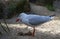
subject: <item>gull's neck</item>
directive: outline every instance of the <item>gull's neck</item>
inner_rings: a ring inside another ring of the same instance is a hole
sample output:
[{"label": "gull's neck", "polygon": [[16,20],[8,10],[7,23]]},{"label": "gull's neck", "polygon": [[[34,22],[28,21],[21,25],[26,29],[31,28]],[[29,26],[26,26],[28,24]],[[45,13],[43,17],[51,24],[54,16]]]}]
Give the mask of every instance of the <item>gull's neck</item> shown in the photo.
[{"label": "gull's neck", "polygon": [[22,16],[21,14],[21,19],[25,19],[27,16],[27,14],[23,14]]}]

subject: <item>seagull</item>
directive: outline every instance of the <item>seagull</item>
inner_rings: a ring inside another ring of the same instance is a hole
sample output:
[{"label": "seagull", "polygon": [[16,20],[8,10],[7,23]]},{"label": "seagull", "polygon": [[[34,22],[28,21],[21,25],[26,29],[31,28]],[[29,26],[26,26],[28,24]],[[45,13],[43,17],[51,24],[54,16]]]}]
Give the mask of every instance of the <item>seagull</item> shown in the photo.
[{"label": "seagull", "polygon": [[34,35],[35,33],[35,26],[40,25],[38,24],[42,24],[49,21],[53,19],[55,15],[48,16],[44,16],[33,14],[27,14],[23,12],[20,14],[19,15],[16,20],[16,22],[20,21],[25,24],[27,25],[31,25],[33,28],[32,36],[36,36]]}]

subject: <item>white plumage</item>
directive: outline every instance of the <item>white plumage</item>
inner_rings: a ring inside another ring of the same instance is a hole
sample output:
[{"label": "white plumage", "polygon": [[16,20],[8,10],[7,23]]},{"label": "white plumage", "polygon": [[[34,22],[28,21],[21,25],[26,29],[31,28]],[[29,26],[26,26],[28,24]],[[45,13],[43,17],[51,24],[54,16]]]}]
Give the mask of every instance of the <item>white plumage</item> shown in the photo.
[{"label": "white plumage", "polygon": [[[35,27],[35,26],[40,24],[43,23],[44,23],[53,19],[55,15],[47,16],[43,16],[32,14],[28,14],[22,13],[17,17],[19,18],[16,18],[21,20],[21,22],[25,23],[23,24],[32,25],[36,25],[31,27]],[[17,21],[19,20],[16,20],[16,22]]]}]

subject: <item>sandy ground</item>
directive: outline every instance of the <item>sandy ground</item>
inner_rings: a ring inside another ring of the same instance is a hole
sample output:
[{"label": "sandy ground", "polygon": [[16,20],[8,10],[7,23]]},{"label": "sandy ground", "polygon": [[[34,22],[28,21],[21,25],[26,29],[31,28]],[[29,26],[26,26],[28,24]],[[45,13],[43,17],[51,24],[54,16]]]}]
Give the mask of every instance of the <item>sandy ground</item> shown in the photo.
[{"label": "sandy ground", "polygon": [[[60,15],[59,17],[60,13],[59,14],[60,11],[58,10],[54,11],[56,12],[52,12],[52,13],[56,13],[57,16],[55,17],[56,18],[50,21],[37,26],[36,27],[35,37],[29,36],[18,36],[17,34],[18,32],[22,32],[27,33],[25,32],[31,31],[32,33],[33,28],[29,26],[27,27],[29,28],[25,28],[28,26],[24,24],[20,24],[19,21],[17,24],[15,20],[16,20],[16,17],[14,17],[11,19],[7,19],[6,21],[8,24],[8,28],[9,26],[10,32],[8,33],[6,33],[0,28],[3,33],[2,37],[1,35],[0,38],[1,39],[60,39]],[[0,20],[5,27],[6,27],[4,23],[3,24],[3,20]],[[48,12],[51,13],[50,11]]]},{"label": "sandy ground", "polygon": [[[4,33],[1,37],[1,39],[60,39],[60,20],[57,19],[53,20],[50,21],[40,25],[36,26],[36,28],[35,37],[29,36],[18,36],[17,34],[18,32],[22,32],[27,33],[25,32],[31,31],[31,33],[33,29],[31,28],[33,27],[28,26],[28,29],[27,27],[26,29],[27,25],[18,23],[15,22],[16,16],[15,18],[9,19],[7,19],[7,21],[10,31],[9,33]],[[4,25],[3,21],[2,24]]]}]

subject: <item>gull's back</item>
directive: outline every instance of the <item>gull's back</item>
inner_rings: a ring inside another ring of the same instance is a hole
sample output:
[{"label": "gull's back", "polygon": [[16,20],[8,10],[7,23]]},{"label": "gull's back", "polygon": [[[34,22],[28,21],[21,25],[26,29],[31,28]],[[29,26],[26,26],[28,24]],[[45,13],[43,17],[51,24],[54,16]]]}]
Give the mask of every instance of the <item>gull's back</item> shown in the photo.
[{"label": "gull's back", "polygon": [[31,15],[29,16],[28,17],[29,23],[33,25],[38,25],[38,24],[46,22],[50,20],[52,18],[48,16],[43,16],[35,15]]},{"label": "gull's back", "polygon": [[[51,20],[52,17],[51,16],[40,16],[40,15],[34,15],[34,14],[26,14],[25,16],[24,15],[22,16],[22,21],[23,23],[28,24],[28,25],[31,24],[31,25],[37,25],[48,21]],[[24,17],[23,16],[24,16]]]}]

